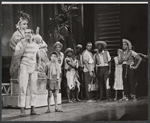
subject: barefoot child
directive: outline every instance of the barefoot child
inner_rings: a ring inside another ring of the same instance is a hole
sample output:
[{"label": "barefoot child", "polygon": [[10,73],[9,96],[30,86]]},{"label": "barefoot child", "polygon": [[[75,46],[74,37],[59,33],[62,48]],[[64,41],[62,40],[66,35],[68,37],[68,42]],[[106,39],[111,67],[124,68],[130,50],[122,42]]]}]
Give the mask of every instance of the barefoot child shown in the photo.
[{"label": "barefoot child", "polygon": [[47,100],[48,104],[48,111],[47,109],[46,113],[50,113],[50,107],[52,94],[53,94],[55,105],[55,112],[63,112],[57,108],[57,96],[59,88],[59,82],[60,68],[58,64],[58,62],[56,62],[57,60],[58,55],[57,52],[55,52],[55,51],[51,53],[50,56],[50,61],[48,65],[47,66],[47,78],[48,76],[46,88],[48,91],[48,96]]}]

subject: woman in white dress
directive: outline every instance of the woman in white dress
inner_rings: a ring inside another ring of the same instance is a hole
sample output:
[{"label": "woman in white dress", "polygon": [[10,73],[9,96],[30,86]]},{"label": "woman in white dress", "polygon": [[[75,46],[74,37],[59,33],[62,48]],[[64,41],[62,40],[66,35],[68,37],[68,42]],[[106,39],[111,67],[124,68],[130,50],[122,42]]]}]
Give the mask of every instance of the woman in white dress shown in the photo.
[{"label": "woman in white dress", "polygon": [[122,51],[121,49],[118,49],[117,53],[118,56],[116,56],[115,58],[114,56],[115,68],[115,76],[114,74],[115,78],[114,85],[115,92],[115,96],[114,100],[117,100],[117,96],[118,92],[117,94],[118,90],[122,90],[122,94],[124,98],[123,85],[122,72],[122,64],[119,64],[118,61],[118,57],[119,56]]},{"label": "woman in white dress", "polygon": [[[78,96],[78,95],[80,91],[80,82],[78,81],[79,77],[78,73],[77,72],[78,64],[78,60],[73,57],[74,53],[73,49],[69,48],[67,48],[65,52],[66,53],[65,64],[66,75],[67,81],[67,92],[68,102],[70,103],[75,101],[75,98],[76,98],[76,101],[79,101]],[[75,96],[74,98],[74,93],[76,87],[77,89],[76,97]],[[70,99],[70,93],[71,93],[73,100],[72,102]]]}]

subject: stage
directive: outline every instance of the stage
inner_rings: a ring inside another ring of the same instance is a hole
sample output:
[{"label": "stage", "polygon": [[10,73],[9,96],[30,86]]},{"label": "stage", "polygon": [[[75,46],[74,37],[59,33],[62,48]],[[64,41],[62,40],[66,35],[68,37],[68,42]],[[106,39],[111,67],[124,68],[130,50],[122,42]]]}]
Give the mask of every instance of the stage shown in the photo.
[{"label": "stage", "polygon": [[[87,103],[84,99],[82,102],[72,103],[66,103],[64,100],[61,105],[57,106],[64,111],[62,113],[54,112],[54,106],[51,106],[51,113],[47,114],[45,114],[45,112],[47,109],[47,107],[43,107],[37,108],[35,109],[42,115],[38,115],[32,116],[28,115],[27,117],[20,117],[19,115],[20,111],[19,109],[11,108],[6,108],[2,109],[2,121],[116,121],[120,120],[127,121],[147,121],[148,119],[148,97],[141,97],[143,98],[138,98],[138,101],[134,102],[132,100],[126,101],[113,101],[109,102],[105,100],[103,101],[92,103]],[[29,108],[28,110],[27,108],[26,113],[29,114],[30,112]]]}]

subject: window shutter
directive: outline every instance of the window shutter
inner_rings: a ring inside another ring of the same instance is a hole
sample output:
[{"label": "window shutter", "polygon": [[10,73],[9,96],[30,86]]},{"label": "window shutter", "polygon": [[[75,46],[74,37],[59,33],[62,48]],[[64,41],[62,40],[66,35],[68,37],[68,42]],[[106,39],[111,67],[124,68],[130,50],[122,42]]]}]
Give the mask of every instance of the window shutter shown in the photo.
[{"label": "window shutter", "polygon": [[[117,49],[120,48],[121,48],[121,21],[120,16],[121,18],[120,12],[121,14],[121,8],[119,4],[100,4],[102,5],[99,4],[95,5],[95,26],[94,24],[95,30],[94,28],[95,41],[99,40],[104,41],[108,44],[106,50],[108,50],[112,58],[117,55]],[[114,62],[112,62],[112,72],[110,76],[110,81],[113,85],[114,77],[114,68],[115,70]]]}]

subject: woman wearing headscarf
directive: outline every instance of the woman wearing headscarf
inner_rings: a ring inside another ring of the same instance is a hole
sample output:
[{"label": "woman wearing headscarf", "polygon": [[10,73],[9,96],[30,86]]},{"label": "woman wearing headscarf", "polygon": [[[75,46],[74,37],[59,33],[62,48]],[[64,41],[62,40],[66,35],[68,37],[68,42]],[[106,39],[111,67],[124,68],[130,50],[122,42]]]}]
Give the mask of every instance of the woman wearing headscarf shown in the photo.
[{"label": "woman wearing headscarf", "polygon": [[28,27],[28,23],[30,19],[30,15],[22,11],[20,12],[19,13],[19,20],[17,24],[16,25],[16,29],[17,29],[13,34],[10,40],[10,47],[12,51],[12,58],[11,62],[10,71],[11,78],[15,78],[15,80],[18,76],[18,69],[20,65],[20,63],[21,57],[24,52],[24,49],[20,50],[19,52],[14,55],[14,53],[17,43],[21,41],[23,39],[25,39],[24,31],[25,33],[25,31]]},{"label": "woman wearing headscarf", "polygon": [[23,39],[24,39],[25,36],[24,35],[25,30],[28,28],[28,23],[30,19],[30,15],[26,13],[25,14],[22,10],[20,13],[19,11],[19,20],[17,24],[16,25],[16,29],[17,29],[13,34],[10,40],[10,47],[13,51],[14,52],[16,46],[18,42],[19,42]]},{"label": "woman wearing headscarf", "polygon": [[[78,60],[74,57],[74,53],[73,49],[69,48],[67,48],[65,52],[66,56],[65,61],[65,68],[66,72],[67,84],[67,91],[68,101],[69,103],[72,102],[70,99],[70,92],[71,92],[73,99],[73,103],[75,101],[80,101],[78,98],[78,97],[80,90],[80,85],[78,71],[77,72],[78,66]],[[76,97],[74,97],[75,88],[77,88]]]}]

